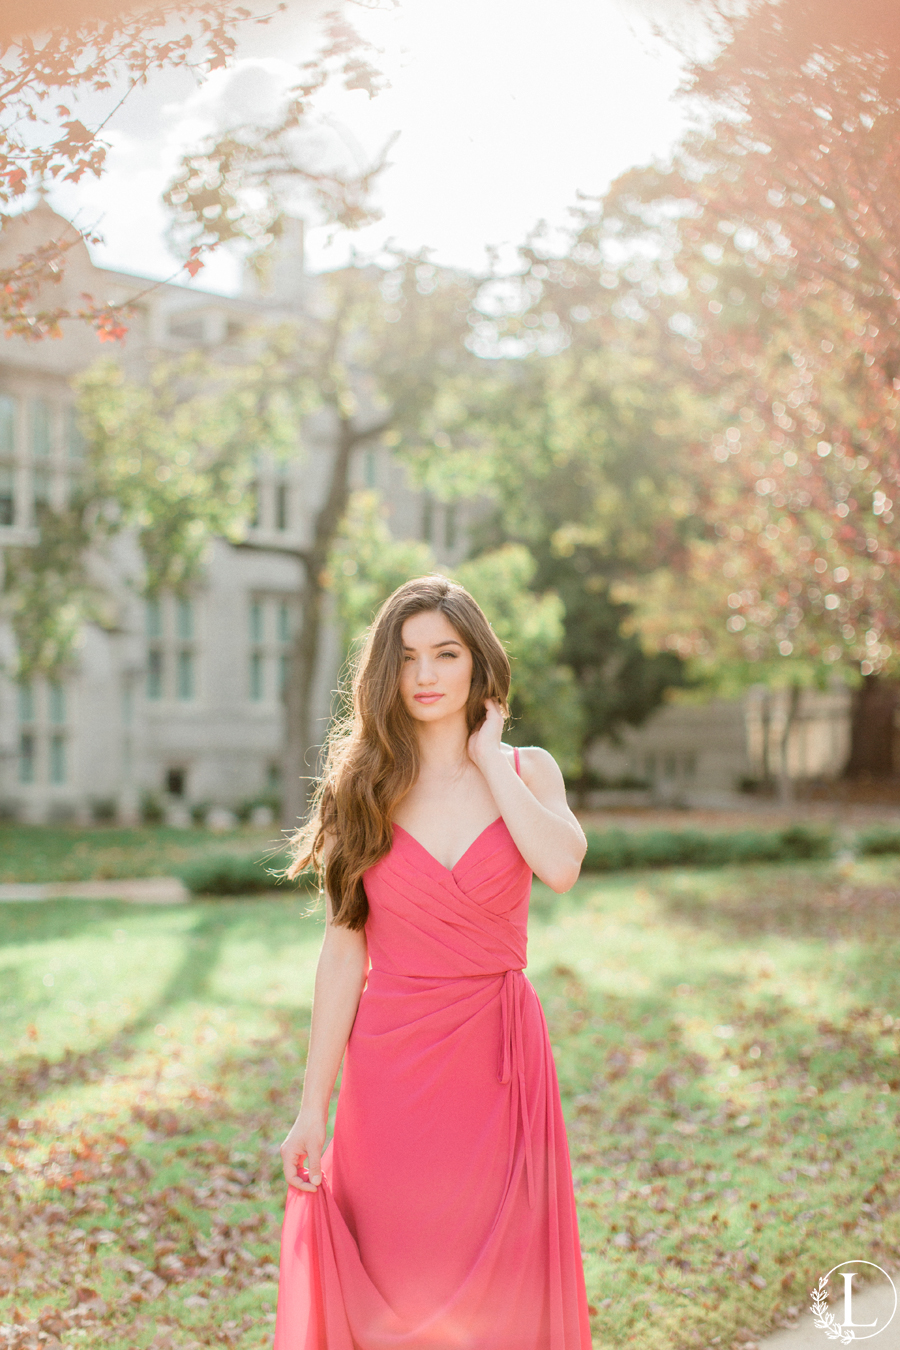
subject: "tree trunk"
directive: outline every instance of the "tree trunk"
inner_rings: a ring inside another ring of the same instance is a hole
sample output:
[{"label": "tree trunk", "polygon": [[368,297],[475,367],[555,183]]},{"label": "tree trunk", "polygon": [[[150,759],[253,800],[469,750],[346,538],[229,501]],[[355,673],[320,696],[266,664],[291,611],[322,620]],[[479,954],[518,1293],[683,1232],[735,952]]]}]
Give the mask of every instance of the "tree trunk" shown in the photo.
[{"label": "tree trunk", "polygon": [[313,716],[316,672],[321,641],[323,590],[320,579],[308,565],[299,596],[299,621],[291,649],[285,693],[285,723],[282,762],[282,824],[285,829],[295,829],[306,815],[313,780],[318,772],[318,747],[315,743]]},{"label": "tree trunk", "polygon": [[863,677],[861,684],[854,692],[851,716],[851,750],[844,777],[854,779],[889,779],[898,767],[894,762],[895,711],[900,703],[900,682],[872,674]]},{"label": "tree trunk", "polygon": [[772,777],[771,770],[770,740],[771,720],[771,692],[767,687],[763,692],[761,703],[760,721],[761,725],[761,780],[764,791],[769,792]]},{"label": "tree trunk", "polygon": [[588,761],[588,755],[592,742],[592,738],[586,735],[582,739],[580,746],[580,764],[577,776],[572,783],[572,788],[577,810],[587,810],[587,800],[592,776]]},{"label": "tree trunk", "polygon": [[801,695],[801,685],[792,684],[786,694],[787,702],[784,721],[779,748],[778,799],[783,805],[792,803],[794,799],[794,784],[790,774],[788,759],[790,736],[796,721]]},{"label": "tree trunk", "polygon": [[386,428],[386,423],[360,430],[349,420],[342,417],[339,421],[328,490],[322,506],[314,518],[312,543],[305,555],[305,577],[301,587],[299,620],[292,647],[285,693],[285,727],[282,766],[282,824],[285,829],[295,829],[306,816],[319,767],[319,757],[323,738],[315,724],[315,686],[322,644],[323,612],[325,600],[324,571],[348,505],[350,490],[350,466],[353,451],[363,442],[381,434]]}]

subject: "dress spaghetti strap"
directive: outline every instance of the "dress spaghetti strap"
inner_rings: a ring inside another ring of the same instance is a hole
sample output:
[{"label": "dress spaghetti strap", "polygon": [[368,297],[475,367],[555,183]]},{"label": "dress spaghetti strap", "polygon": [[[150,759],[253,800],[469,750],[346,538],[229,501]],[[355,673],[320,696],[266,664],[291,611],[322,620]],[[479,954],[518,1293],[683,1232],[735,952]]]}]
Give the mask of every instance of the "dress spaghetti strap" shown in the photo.
[{"label": "dress spaghetti strap", "polygon": [[517,775],[521,776],[520,770],[520,766],[519,751],[518,747],[514,747],[514,754],[515,766]]}]

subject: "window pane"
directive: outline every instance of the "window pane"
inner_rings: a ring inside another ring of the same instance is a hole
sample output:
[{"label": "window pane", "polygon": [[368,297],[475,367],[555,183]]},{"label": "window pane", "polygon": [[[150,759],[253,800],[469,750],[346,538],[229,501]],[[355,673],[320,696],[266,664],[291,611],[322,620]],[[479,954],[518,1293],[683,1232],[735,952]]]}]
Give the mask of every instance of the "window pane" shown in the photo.
[{"label": "window pane", "polygon": [[19,782],[24,783],[33,783],[35,779],[35,737],[30,733],[23,733],[20,738],[19,771]]},{"label": "window pane", "polygon": [[19,722],[28,723],[35,721],[35,705],[34,690],[32,684],[19,684],[18,689],[18,712]]},{"label": "window pane", "polygon": [[182,640],[190,640],[193,636],[193,609],[191,599],[180,597],[177,602],[176,611],[176,630],[178,638]]},{"label": "window pane", "polygon": [[190,651],[182,651],[178,652],[177,663],[177,695],[180,700],[189,700],[193,698],[194,690],[194,678],[193,655]]},{"label": "window pane", "polygon": [[50,475],[44,470],[35,470],[33,473],[33,496],[36,504],[44,504],[48,503],[50,494]]},{"label": "window pane", "polygon": [[262,641],[263,637],[263,611],[261,602],[255,600],[250,607],[250,638],[251,642],[258,643]]},{"label": "window pane", "polygon": [[280,603],[278,610],[278,635],[279,641],[286,643],[290,641],[290,617],[289,608],[286,603]]},{"label": "window pane", "polygon": [[147,686],[147,698],[153,700],[161,699],[163,695],[163,655],[160,649],[151,649],[148,655]]},{"label": "window pane", "polygon": [[276,528],[282,531],[287,529],[288,525],[288,492],[287,485],[283,483],[279,483],[276,488]]},{"label": "window pane", "polygon": [[366,488],[371,489],[377,487],[377,469],[376,452],[371,449],[365,450],[364,469],[364,484]]},{"label": "window pane", "polygon": [[32,402],[31,409],[31,444],[33,456],[37,458],[49,456],[51,449],[51,411],[49,406],[43,399],[37,399]]},{"label": "window pane", "polygon": [[65,738],[59,734],[54,734],[50,740],[50,781],[54,784],[60,784],[65,782],[66,776]]},{"label": "window pane", "polygon": [[0,396],[0,455],[11,457],[15,455],[15,422],[16,404],[13,398],[5,394]]},{"label": "window pane", "polygon": [[250,699],[257,702],[264,697],[263,675],[263,660],[261,652],[252,652],[250,659]]},{"label": "window pane", "polygon": [[4,466],[0,466],[0,525],[11,526],[14,522],[14,476],[11,468]]},{"label": "window pane", "polygon": [[66,439],[68,454],[71,459],[83,459],[85,448],[84,438],[79,425],[78,415],[75,408],[69,408],[66,415]]},{"label": "window pane", "polygon": [[287,653],[281,653],[279,659],[279,695],[283,694],[287,686],[289,667],[289,658]]},{"label": "window pane", "polygon": [[51,683],[49,687],[49,719],[51,723],[59,725],[66,722],[65,691],[63,686],[57,683]]},{"label": "window pane", "polygon": [[145,615],[147,636],[151,638],[158,638],[162,636],[162,611],[161,600],[157,597],[147,599]]}]

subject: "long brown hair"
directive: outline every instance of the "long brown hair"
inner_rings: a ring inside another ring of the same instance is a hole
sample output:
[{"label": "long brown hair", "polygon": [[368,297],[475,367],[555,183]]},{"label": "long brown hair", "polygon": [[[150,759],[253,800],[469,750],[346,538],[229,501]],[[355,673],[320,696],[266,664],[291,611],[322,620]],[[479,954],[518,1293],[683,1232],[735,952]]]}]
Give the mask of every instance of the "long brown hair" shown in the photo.
[{"label": "long brown hair", "polygon": [[[362,929],[369,914],[362,874],[391,850],[393,812],[419,776],[417,728],[400,695],[400,678],[403,659],[402,626],[409,617],[424,611],[441,611],[472,653],[472,676],[466,711],[469,735],[485,720],[485,699],[496,698],[507,716],[511,669],[506,652],[476,601],[463,587],[438,574],[407,581],[385,601],[374,620],[353,671],[349,711],[330,732],[324,770],[315,792],[310,818],[291,840],[293,859],[286,876],[293,878],[312,865],[330,895],[335,923]],[[327,865],[323,854],[326,832],[331,837]]]}]

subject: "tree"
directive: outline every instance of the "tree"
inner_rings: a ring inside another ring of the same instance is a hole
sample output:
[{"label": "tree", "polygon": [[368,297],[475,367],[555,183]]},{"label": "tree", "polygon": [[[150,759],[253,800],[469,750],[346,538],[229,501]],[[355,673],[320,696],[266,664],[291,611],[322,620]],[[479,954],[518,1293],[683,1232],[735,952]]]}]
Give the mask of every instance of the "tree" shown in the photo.
[{"label": "tree", "polygon": [[[100,616],[99,558],[106,540],[131,533],[139,546],[145,574],[137,582],[148,595],[164,587],[180,590],[201,572],[206,543],[216,534],[244,547],[256,547],[246,528],[255,454],[296,455],[303,422],[314,417],[325,480],[305,546],[282,546],[303,568],[285,698],[284,820],[292,826],[306,807],[307,752],[321,740],[313,719],[313,691],[321,654],[331,556],[349,505],[353,457],[364,445],[387,435],[423,465],[430,455],[447,453],[434,445],[434,425],[444,399],[453,404],[480,365],[465,344],[477,281],[463,274],[437,269],[418,258],[399,258],[392,269],[348,268],[322,277],[302,322],[262,335],[243,363],[211,367],[197,359],[179,367],[161,366],[147,383],[131,383],[112,362],[90,371],[82,380],[81,415],[87,450],[84,470],[64,512],[45,514],[38,546],[13,552],[4,586],[15,613],[21,671],[56,668],[67,659],[81,620]],[[42,595],[45,637],[38,639],[20,597]]]},{"label": "tree", "polygon": [[524,355],[506,364],[505,377],[486,386],[473,416],[491,445],[492,484],[496,507],[476,538],[477,550],[491,550],[508,541],[526,546],[536,563],[534,589],[556,593],[562,602],[564,634],[557,661],[570,671],[578,716],[570,719],[577,742],[567,760],[567,771],[584,790],[589,783],[588,750],[598,738],[617,739],[625,725],[639,725],[684,678],[683,662],[674,652],[651,653],[628,627],[631,607],[614,599],[614,585],[624,577],[652,570],[679,548],[686,496],[680,485],[681,442],[695,429],[701,412],[670,379],[659,351],[666,335],[614,311],[600,274],[586,256],[557,258],[531,251],[522,291],[497,322],[496,343],[516,343]]},{"label": "tree", "polygon": [[307,791],[298,774],[308,750],[319,742],[313,722],[313,687],[319,656],[327,590],[329,559],[350,502],[351,465],[356,450],[380,437],[411,456],[425,461],[447,450],[435,446],[434,437],[444,401],[453,402],[476,377],[477,360],[465,345],[478,279],[447,269],[438,269],[420,258],[399,257],[393,269],[349,268],[322,278],[330,301],[311,329],[304,332],[285,368],[285,388],[294,387],[299,376],[314,391],[331,424],[331,450],[327,488],[312,523],[310,545],[299,554],[305,571],[300,598],[301,623],[294,643],[286,692],[286,711],[284,819],[292,824],[306,812]]},{"label": "tree", "polygon": [[295,422],[282,401],[260,399],[259,390],[277,356],[264,351],[252,366],[214,371],[202,360],[160,364],[143,384],[128,381],[114,361],[101,362],[80,377],[79,404],[85,451],[63,506],[38,505],[37,541],[5,549],[2,597],[13,623],[19,676],[58,672],[74,659],[81,629],[87,621],[115,630],[119,608],[112,580],[119,569],[107,562],[112,541],[131,537],[138,551],[131,581],[148,596],[165,589],[182,590],[198,574],[211,533],[237,541],[244,535],[255,453],[265,446],[286,453],[295,446]]},{"label": "tree", "polygon": [[849,298],[860,317],[879,327],[872,353],[896,369],[900,290],[900,206],[900,90],[897,25],[880,0],[867,0],[851,12],[834,0],[754,0],[743,13],[720,17],[724,47],[713,60],[692,67],[690,90],[718,113],[713,129],[687,137],[668,180],[674,196],[689,197],[697,213],[694,228],[708,240],[727,223],[755,232],[753,244],[746,234],[744,249],[764,253],[774,282],[781,267],[793,277],[785,302],[802,305],[826,284]]},{"label": "tree", "polygon": [[[54,22],[47,32],[36,33],[33,26],[54,17],[45,10],[18,16],[25,33],[0,32],[0,210],[22,200],[37,187],[53,181],[79,182],[85,175],[102,175],[110,145],[103,132],[123,101],[162,70],[185,67],[201,78],[231,61],[242,25],[267,23],[279,6],[264,14],[247,5],[210,0],[156,0],[137,6],[105,6],[99,16],[88,5],[72,4],[69,23]],[[327,217],[352,226],[367,219],[365,197],[376,168],[360,174],[308,160],[312,152],[305,134],[313,96],[332,78],[374,92],[379,78],[367,59],[367,46],[344,19],[329,15],[324,46],[314,59],[301,65],[277,126],[267,129],[262,140],[269,157],[267,168],[257,174],[257,187],[288,171],[305,182],[312,199]],[[129,306],[104,304],[87,295],[79,306],[54,302],[53,290],[64,275],[67,256],[74,246],[94,236],[73,228],[0,269],[0,319],[7,333],[33,340],[59,335],[61,322],[74,317],[94,324],[103,339],[123,335]],[[175,194],[183,217],[193,211],[206,225],[199,239],[187,249],[186,270],[193,276],[203,265],[203,251],[240,232],[234,178],[237,150],[247,139],[237,127],[215,147],[192,161]],[[109,94],[110,109],[99,124],[88,126],[78,116],[78,98],[87,93]],[[220,218],[215,226],[211,193],[232,192],[227,208],[217,196]],[[256,244],[267,242],[256,219]],[[277,231],[280,222],[268,216],[265,221]]]},{"label": "tree", "polygon": [[173,215],[172,235],[190,257],[229,242],[252,243],[255,261],[264,263],[267,248],[284,228],[284,201],[296,203],[298,193],[305,194],[305,202],[345,228],[356,228],[376,218],[369,197],[373,182],[385,166],[385,154],[367,168],[348,170],[323,143],[323,126],[312,117],[313,98],[332,80],[340,80],[346,89],[364,89],[371,99],[379,90],[382,81],[366,55],[372,51],[342,15],[331,13],[325,19],[326,43],[315,60],[304,63],[298,84],[288,92],[279,111],[270,122],[254,122],[229,128],[224,134],[210,136],[199,148],[188,154],[164,198]]},{"label": "tree", "polygon": [[897,36],[877,28],[876,5],[864,3],[862,25],[849,25],[833,6],[759,0],[737,13],[716,7],[725,44],[715,59],[694,65],[692,87],[718,114],[713,126],[688,136],[669,169],[634,170],[617,183],[599,210],[587,210],[573,253],[602,258],[618,305],[673,330],[670,356],[719,422],[694,441],[684,468],[695,526],[671,573],[643,588],[643,632],[711,674],[803,682],[842,668],[859,689],[850,768],[880,769],[862,751],[867,704],[877,711],[883,740],[885,701],[878,689],[899,672],[900,611],[895,582],[900,536],[892,506],[900,489],[900,447],[897,442],[898,348],[897,160],[898,86],[889,51]]},{"label": "tree", "polygon": [[[858,702],[870,700],[880,681],[899,672],[900,594],[897,583],[898,537],[892,501],[897,496],[897,392],[872,373],[863,356],[850,356],[852,319],[820,297],[797,324],[764,312],[730,332],[739,361],[710,361],[722,423],[710,438],[691,447],[697,528],[676,575],[656,591],[644,631],[655,631],[665,644],[708,669],[714,665],[743,669],[747,679],[799,684],[824,681],[837,670],[861,674]],[[877,762],[860,753],[864,720],[858,707],[849,772],[877,771]],[[719,338],[728,330],[718,315],[714,330]]]}]

